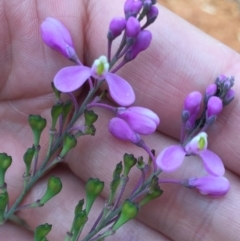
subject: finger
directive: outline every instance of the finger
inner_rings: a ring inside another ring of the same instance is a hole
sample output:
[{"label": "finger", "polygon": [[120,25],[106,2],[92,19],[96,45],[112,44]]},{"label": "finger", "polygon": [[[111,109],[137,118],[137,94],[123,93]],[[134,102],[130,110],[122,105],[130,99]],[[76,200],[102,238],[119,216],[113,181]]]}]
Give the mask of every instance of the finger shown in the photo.
[{"label": "finger", "polygon": [[15,241],[17,236],[18,240],[31,241],[33,240],[33,235],[29,232],[27,231],[23,228],[17,225],[10,222],[8,222],[6,223],[0,227],[0,232],[1,238],[2,240]]}]

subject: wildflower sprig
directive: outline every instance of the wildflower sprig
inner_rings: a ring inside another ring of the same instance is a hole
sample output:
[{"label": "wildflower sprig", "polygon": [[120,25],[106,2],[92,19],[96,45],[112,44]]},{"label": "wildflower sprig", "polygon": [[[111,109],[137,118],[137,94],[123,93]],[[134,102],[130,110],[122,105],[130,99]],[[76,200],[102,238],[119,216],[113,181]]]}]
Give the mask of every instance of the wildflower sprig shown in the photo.
[{"label": "wildflower sprig", "polygon": [[[103,108],[111,112],[112,116],[108,123],[108,130],[115,137],[121,141],[127,141],[142,149],[148,157],[147,161],[141,156],[137,158],[132,154],[125,153],[122,160],[116,166],[113,172],[111,181],[108,186],[102,181],[97,178],[89,178],[85,186],[85,199],[81,199],[75,208],[72,221],[66,234],[65,241],[74,241],[79,240],[91,214],[93,205],[105,188],[109,188],[109,194],[99,215],[86,235],[82,240],[101,240],[113,234],[123,225],[137,216],[140,208],[163,194],[162,183],[176,183],[188,188],[197,188],[202,195],[221,196],[226,194],[230,186],[229,182],[224,176],[225,169],[221,159],[217,154],[208,149],[207,129],[214,123],[222,111],[234,98],[235,93],[232,89],[234,78],[221,75],[216,79],[215,83],[208,86],[203,97],[200,92],[194,91],[187,96],[184,102],[181,117],[182,126],[179,144],[169,146],[159,151],[157,157],[145,140],[145,136],[153,134],[157,129],[160,123],[160,118],[152,110],[139,106],[131,106],[135,100],[135,94],[131,84],[116,73],[121,68],[134,59],[143,51],[148,48],[152,40],[152,34],[146,28],[155,21],[158,15],[158,9],[155,5],[156,1],[152,0],[126,0],[123,9],[124,14],[113,18],[110,22],[106,38],[107,44],[106,56],[102,54],[99,58],[95,59],[90,67],[84,64],[79,58],[69,31],[59,20],[49,17],[41,24],[41,32],[43,40],[47,46],[57,51],[75,64],[59,70],[53,78],[52,87],[56,98],[50,112],[51,123],[47,123],[47,119],[39,115],[29,115],[28,122],[33,134],[32,146],[28,148],[23,156],[25,171],[23,175],[23,188],[21,193],[13,204],[9,205],[9,196],[5,176],[12,163],[12,158],[5,153],[0,153],[0,225],[13,218],[18,210],[25,211],[30,208],[40,208],[50,202],[52,198],[59,194],[63,185],[60,178],[52,176],[48,179],[46,191],[32,203],[20,206],[23,200],[39,179],[55,166],[65,160],[70,151],[82,143],[77,140],[87,135],[94,136],[97,130],[96,125],[99,116],[94,112],[99,108]],[[206,172],[205,176],[191,176],[180,180],[162,179],[160,174],[174,171],[180,167],[185,157],[194,156],[200,157]],[[37,227],[34,233],[34,240],[46,240],[52,226],[46,223]],[[126,190],[134,168],[138,169],[140,176],[129,194]],[[89,90],[84,100],[80,102],[75,96],[74,91],[80,89],[84,84],[88,86]],[[100,88],[105,81],[107,84],[109,93],[115,104],[109,104],[103,103],[106,96],[106,91],[99,93]],[[47,127],[49,139],[46,154],[41,152],[42,138],[45,134]],[[113,53],[112,45],[116,38],[121,38],[120,43],[115,52]],[[69,100],[65,99],[67,94]]]}]

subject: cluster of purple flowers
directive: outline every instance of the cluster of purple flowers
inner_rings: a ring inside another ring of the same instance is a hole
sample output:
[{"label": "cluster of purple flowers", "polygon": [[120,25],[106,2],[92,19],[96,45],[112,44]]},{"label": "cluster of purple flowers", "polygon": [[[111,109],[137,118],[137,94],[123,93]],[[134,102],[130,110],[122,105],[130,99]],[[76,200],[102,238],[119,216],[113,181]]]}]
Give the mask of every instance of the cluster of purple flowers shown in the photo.
[{"label": "cluster of purple flowers", "polygon": [[[151,31],[145,30],[145,28],[154,22],[158,14],[158,10],[154,5],[157,1],[145,0],[128,0],[125,2],[124,9],[125,17],[116,17],[110,22],[108,34],[108,57],[102,56],[95,60],[91,68],[82,64],[77,56],[70,34],[64,25],[56,19],[48,18],[42,23],[41,28],[42,36],[45,43],[52,48],[62,53],[66,57],[75,62],[77,66],[66,67],[60,70],[56,75],[53,82],[55,86],[59,91],[67,93],[76,90],[82,86],[88,79],[90,83],[90,87],[95,86],[98,81],[103,80],[107,82],[110,94],[113,100],[121,106],[130,106],[135,100],[135,94],[130,84],[125,80],[114,73],[128,62],[134,59],[139,53],[148,48],[152,39]],[[115,38],[122,34],[123,32],[122,43],[113,58],[111,58],[111,44]],[[112,71],[111,69],[118,60],[123,59]],[[146,21],[142,27],[140,21],[145,17]]]},{"label": "cluster of purple flowers", "polygon": [[[120,139],[125,141],[129,141],[143,148],[150,153],[140,135],[148,135],[155,132],[160,122],[159,117],[152,111],[143,107],[125,107],[133,104],[135,100],[135,94],[130,84],[121,77],[114,73],[122,67],[122,66],[136,58],[139,53],[147,49],[150,44],[152,39],[152,35],[150,31],[146,30],[147,26],[154,22],[158,15],[158,10],[154,5],[157,1],[149,0],[126,0],[124,7],[125,17],[116,17],[111,20],[107,36],[108,42],[108,47],[107,56],[101,56],[93,62],[91,67],[85,66],[81,63],[76,53],[70,34],[65,26],[57,20],[52,18],[48,18],[42,23],[41,28],[42,36],[45,43],[52,48],[60,52],[66,57],[77,64],[74,66],[66,67],[60,70],[55,76],[53,81],[55,86],[59,91],[67,93],[77,90],[88,80],[90,89],[96,88],[99,82],[107,81],[110,95],[115,102],[121,106],[117,108],[113,107],[106,107],[114,111],[115,117],[110,120],[108,128],[111,134]],[[208,87],[203,98],[201,93],[197,91],[192,92],[186,97],[182,114],[182,127],[180,141],[180,145],[173,145],[166,148],[155,158],[152,154],[151,158],[155,166],[165,172],[170,172],[176,170],[182,163],[186,156],[197,155],[202,159],[207,175],[203,177],[193,177],[181,183],[188,187],[196,187],[201,193],[216,196],[224,195],[229,190],[229,181],[223,176],[225,171],[224,166],[220,158],[214,153],[207,149],[207,135],[205,131],[216,119],[224,107],[232,101],[234,97],[234,92],[231,88],[234,83],[234,78],[222,75],[217,78],[216,82]],[[118,36],[122,36],[122,41],[116,53],[112,56],[112,43]],[[105,107],[108,105],[100,105],[94,102],[86,107],[87,108],[96,106]],[[118,65],[113,69],[111,68],[116,64]],[[140,23],[145,20],[143,24]]]}]

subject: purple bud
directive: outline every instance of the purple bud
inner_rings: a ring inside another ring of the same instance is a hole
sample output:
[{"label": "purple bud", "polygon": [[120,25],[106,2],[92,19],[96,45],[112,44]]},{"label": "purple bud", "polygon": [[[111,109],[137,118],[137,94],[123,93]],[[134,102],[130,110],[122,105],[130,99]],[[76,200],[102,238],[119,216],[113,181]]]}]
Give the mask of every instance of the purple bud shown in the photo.
[{"label": "purple bud", "polygon": [[190,188],[193,187],[197,188],[201,194],[205,195],[209,195],[215,197],[219,197],[225,195],[228,191],[230,187],[230,185],[229,180],[222,176],[217,177],[213,176],[204,176],[206,177],[194,178],[188,180],[188,184]]},{"label": "purple bud", "polygon": [[137,37],[137,36],[139,33],[141,29],[139,21],[134,17],[130,17],[127,21],[126,26],[126,36],[130,38],[134,38]]},{"label": "purple bud", "polygon": [[141,139],[139,135],[133,131],[129,125],[123,120],[117,117],[115,117],[110,120],[108,127],[110,133],[117,138],[124,141],[129,141],[135,143],[133,144],[137,144]]},{"label": "purple bud", "polygon": [[125,18],[121,17],[116,17],[112,19],[109,26],[108,39],[112,40],[119,36],[125,28],[126,24],[126,22]]},{"label": "purple bud", "polygon": [[160,122],[159,118],[154,112],[149,109],[141,107],[132,107],[128,108],[118,108],[117,111],[116,116],[126,121],[133,131],[140,134],[147,135],[152,134],[156,129]]},{"label": "purple bud", "polygon": [[143,51],[148,48],[150,44],[152,39],[152,35],[150,31],[146,30],[142,30],[138,35],[135,42],[129,49],[126,53],[125,57],[124,57],[127,62],[132,60],[135,59],[138,54],[142,51]]},{"label": "purple bud", "polygon": [[202,99],[202,97],[201,93],[197,91],[194,91],[187,95],[186,99],[185,97],[184,106],[184,110],[185,110],[189,111],[190,115],[191,116],[196,110],[200,108],[201,103]]},{"label": "purple bud", "polygon": [[150,0],[144,0],[143,5],[144,10],[147,12],[149,11],[152,5],[152,1]]},{"label": "purple bud", "polygon": [[140,11],[142,7],[142,2],[139,0],[127,0],[125,3],[124,7],[124,11],[127,18],[129,18],[131,16],[137,16],[137,15]]},{"label": "purple bud", "polygon": [[158,11],[159,12],[157,7],[153,6],[152,6],[147,14],[147,23],[149,24],[153,23],[156,19],[158,15]]},{"label": "purple bud", "polygon": [[218,116],[219,114],[222,110],[223,106],[222,101],[219,97],[213,96],[209,99],[209,100],[207,104],[207,118],[210,118],[212,116]]},{"label": "purple bud", "polygon": [[208,86],[205,92],[204,102],[205,101],[206,103],[209,99],[211,97],[215,95],[217,91],[217,86],[216,84],[212,84]]},{"label": "purple bud", "polygon": [[[66,57],[72,59],[76,54],[74,49],[72,40],[69,32],[65,26],[59,21],[53,18],[48,17],[41,25],[41,32],[43,40],[45,44],[54,49],[60,52]],[[73,56],[69,56],[70,53]]]},{"label": "purple bud", "polygon": [[235,94],[234,90],[230,89],[226,94],[223,100],[223,105],[227,105],[234,99],[235,95]]},{"label": "purple bud", "polygon": [[220,85],[224,83],[227,79],[228,78],[224,75],[219,75],[216,80],[215,83],[218,85]]}]

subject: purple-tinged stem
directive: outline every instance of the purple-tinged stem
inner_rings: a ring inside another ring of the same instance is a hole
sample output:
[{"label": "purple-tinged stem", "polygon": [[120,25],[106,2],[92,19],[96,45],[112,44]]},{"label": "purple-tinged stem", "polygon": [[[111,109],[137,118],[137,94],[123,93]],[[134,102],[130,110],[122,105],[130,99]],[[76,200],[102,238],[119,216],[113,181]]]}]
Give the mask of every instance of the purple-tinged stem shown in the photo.
[{"label": "purple-tinged stem", "polygon": [[120,191],[118,195],[118,197],[117,197],[112,210],[114,211],[118,206],[118,205],[123,194],[127,183],[129,179],[130,178],[126,177],[122,176],[122,183]]},{"label": "purple-tinged stem", "polygon": [[112,44],[112,40],[108,40],[108,49],[107,54],[108,62],[110,62],[111,58],[111,50]]},{"label": "purple-tinged stem", "polygon": [[185,123],[182,123],[181,131],[180,140],[180,144],[183,144],[185,136]]},{"label": "purple-tinged stem", "polygon": [[101,103],[91,102],[93,103],[91,103],[87,105],[87,109],[89,109],[93,107],[97,107],[104,108],[110,111],[115,112],[116,111],[116,107],[113,107],[109,105]]},{"label": "purple-tinged stem", "polygon": [[41,148],[39,144],[38,146],[35,146],[35,151],[34,156],[33,167],[32,178],[35,174],[37,169],[38,159],[40,148]]},{"label": "purple-tinged stem", "polygon": [[70,92],[66,93],[68,94],[72,101],[74,105],[75,111],[76,113],[78,110],[78,104],[76,99],[74,95]]},{"label": "purple-tinged stem", "polygon": [[182,185],[183,184],[183,180],[169,179],[158,179],[158,183],[161,184],[159,183],[163,184],[161,183],[174,184],[178,184]]},{"label": "purple-tinged stem", "polygon": [[103,216],[104,211],[105,207],[104,206],[104,210],[103,208],[102,210],[95,222],[92,227],[90,231],[90,233],[96,228],[99,222]]},{"label": "purple-tinged stem", "polygon": [[156,158],[155,157],[150,149],[142,139],[141,142],[140,140],[138,144],[137,142],[137,146],[138,146],[144,149],[149,155],[151,159],[153,164],[154,172],[156,172],[157,168],[156,162]]},{"label": "purple-tinged stem", "polygon": [[141,175],[140,179],[139,179],[137,184],[134,188],[130,195],[131,196],[134,194],[137,189],[141,187],[145,180],[145,175],[146,177],[145,172],[145,170],[141,169]]},{"label": "purple-tinged stem", "polygon": [[90,90],[94,89],[93,88],[93,83],[91,78],[88,78],[88,81]]},{"label": "purple-tinged stem", "polygon": [[112,70],[111,69],[111,73],[115,73],[117,71],[123,66],[127,63],[124,59],[123,59],[121,63]]}]

